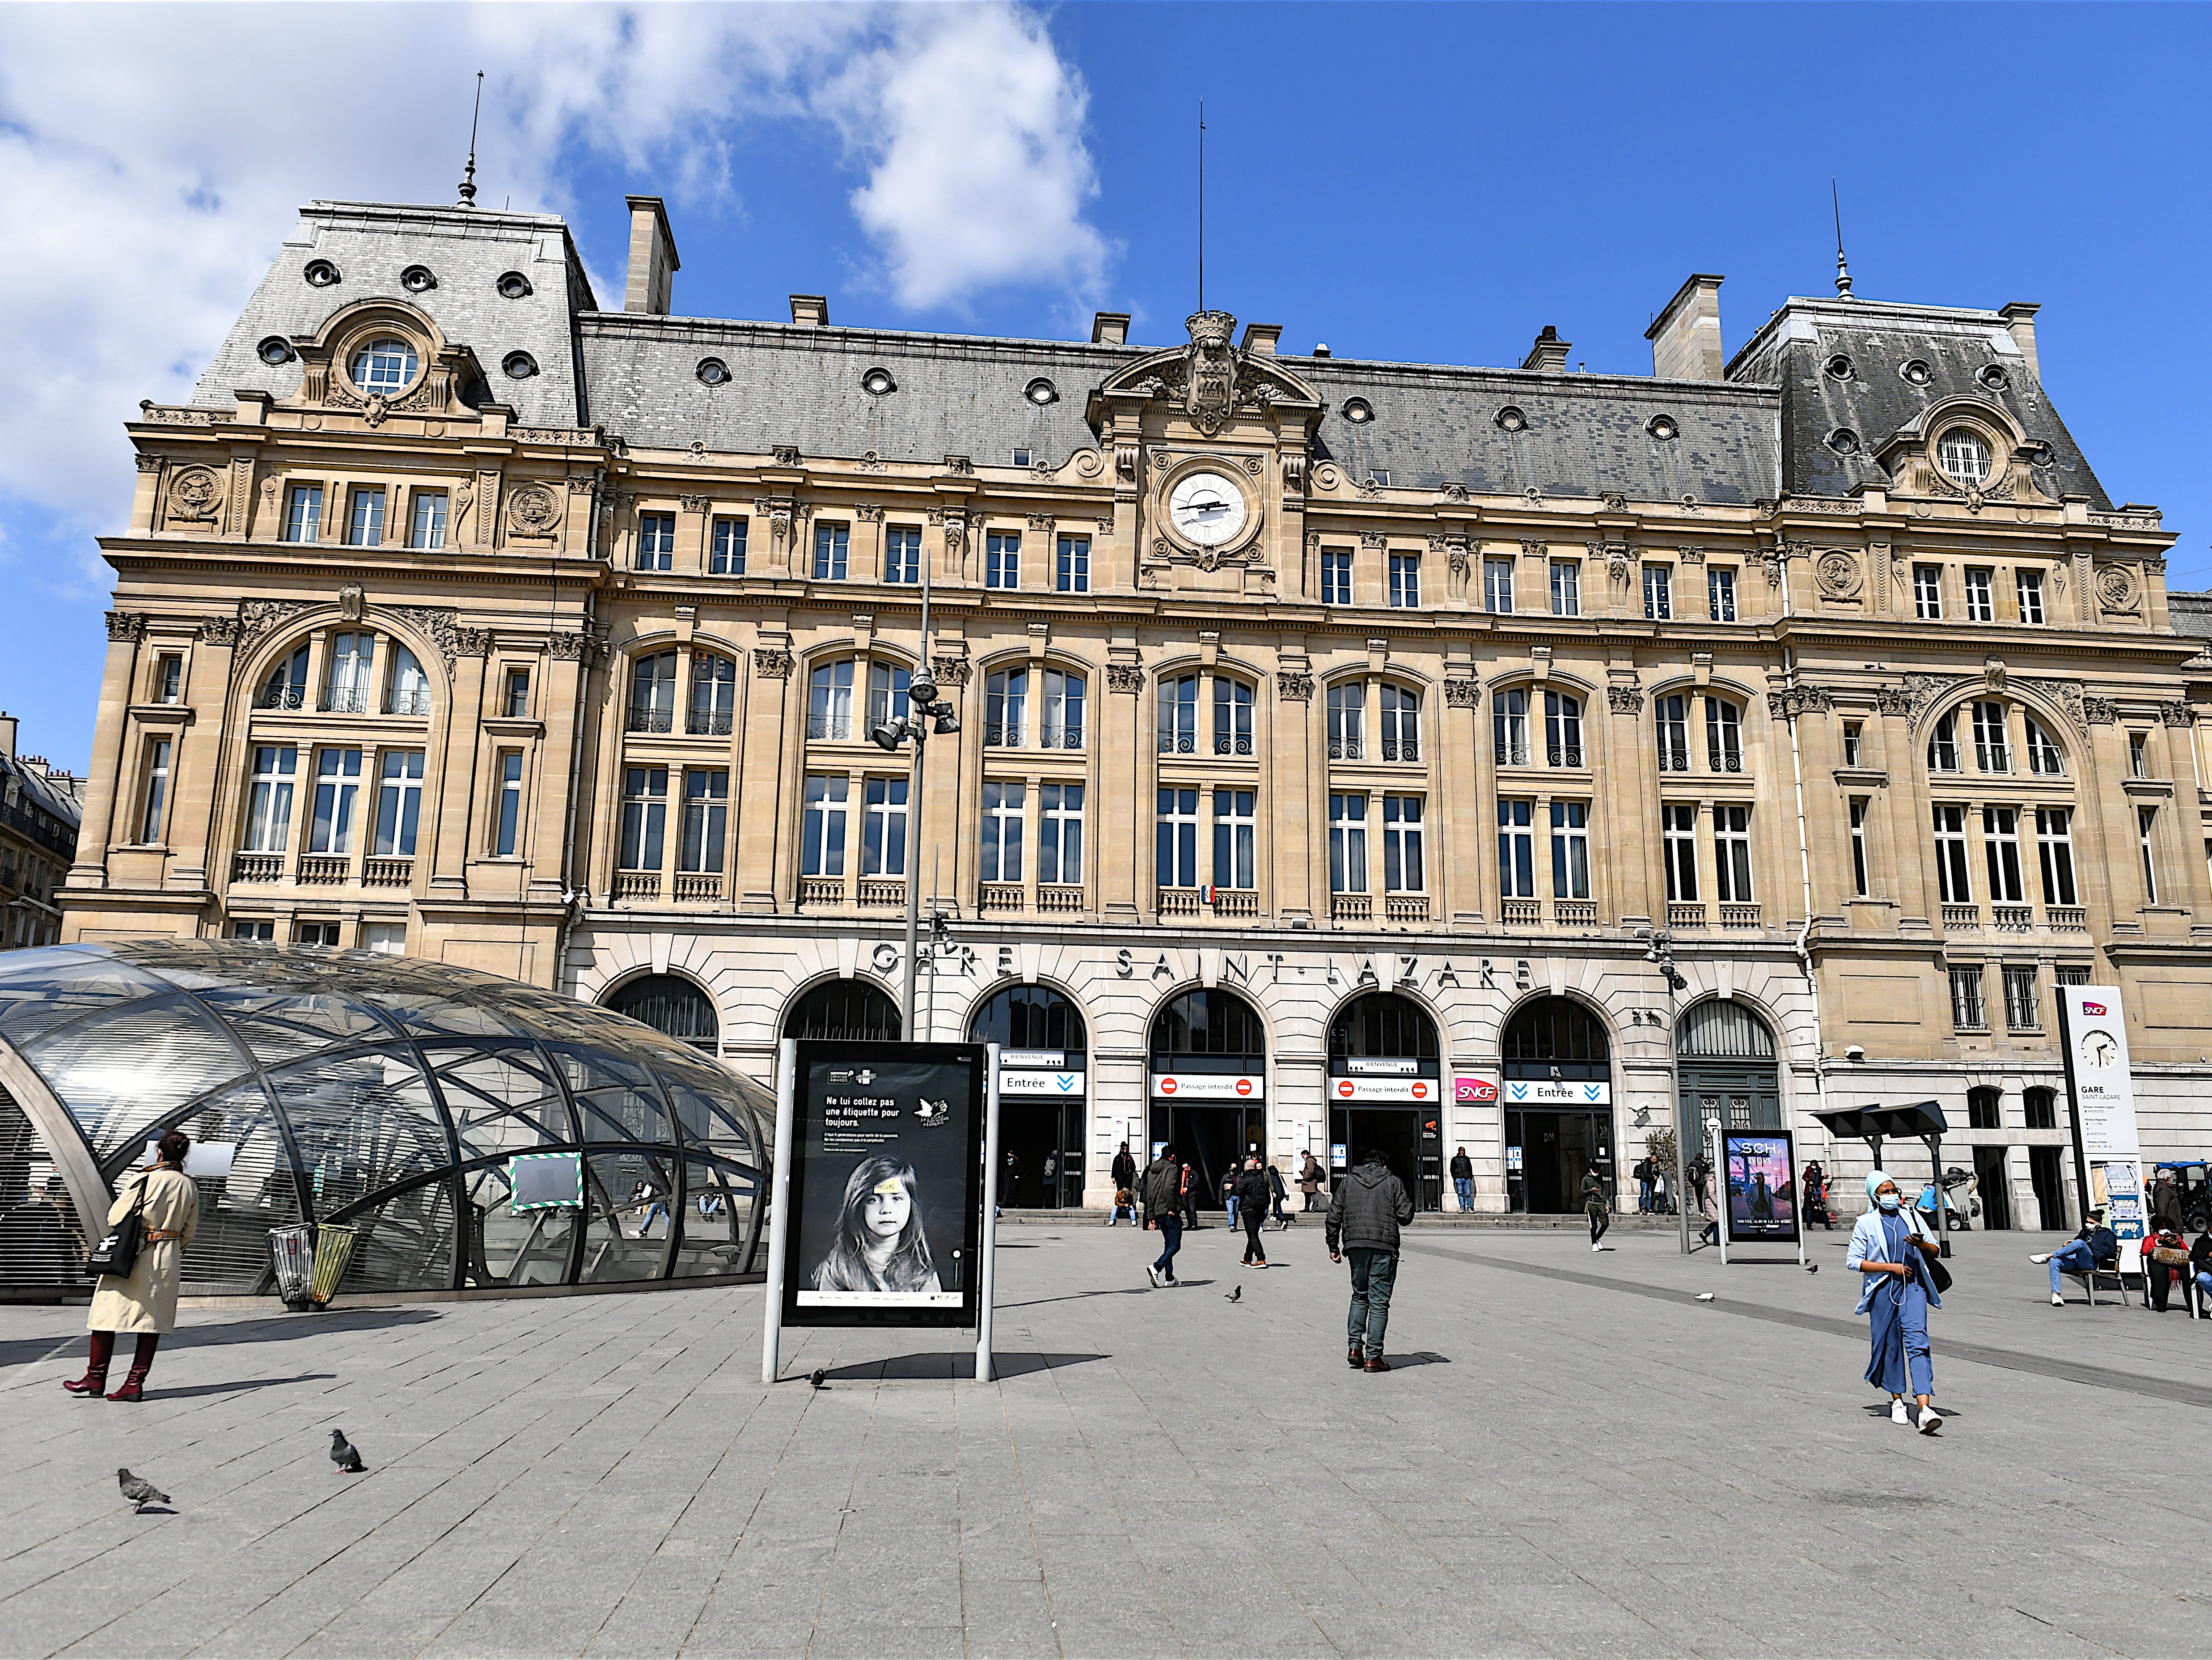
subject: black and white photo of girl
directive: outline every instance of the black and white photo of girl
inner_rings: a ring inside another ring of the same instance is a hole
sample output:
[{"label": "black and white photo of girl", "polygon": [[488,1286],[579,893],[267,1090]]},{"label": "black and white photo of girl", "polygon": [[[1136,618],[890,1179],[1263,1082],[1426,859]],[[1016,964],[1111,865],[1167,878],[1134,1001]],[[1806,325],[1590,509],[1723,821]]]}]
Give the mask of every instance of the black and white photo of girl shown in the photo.
[{"label": "black and white photo of girl", "polygon": [[807,1280],[815,1292],[942,1294],[943,1288],[931,1254],[915,1173],[911,1164],[898,1158],[879,1153],[863,1158],[854,1166],[845,1183],[842,1206],[829,1247]]}]

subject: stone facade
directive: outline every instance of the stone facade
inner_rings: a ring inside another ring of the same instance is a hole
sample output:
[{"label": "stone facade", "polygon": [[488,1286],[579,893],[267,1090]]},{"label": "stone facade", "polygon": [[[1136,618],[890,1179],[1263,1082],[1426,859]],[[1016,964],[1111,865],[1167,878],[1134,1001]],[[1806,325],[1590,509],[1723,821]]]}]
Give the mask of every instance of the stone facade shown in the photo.
[{"label": "stone facade", "polygon": [[[1200,313],[1182,344],[1146,350],[1103,313],[1090,342],[1064,344],[832,328],[820,299],[794,295],[790,325],[667,316],[676,247],[658,203],[636,198],[627,302],[601,311],[558,219],[362,204],[313,206],[188,405],[143,410],[134,521],[102,544],[119,575],[85,835],[66,897],[70,937],[246,933],[410,951],[609,1000],[646,976],[703,988],[725,1061],[763,1076],[797,1000],[827,980],[901,983],[907,759],[868,740],[926,665],[962,723],[934,740],[907,859],[949,922],[926,983],[933,1037],[965,1037],[973,1012],[1008,985],[1056,988],[1088,1026],[1086,1113],[1065,1196],[1103,1203],[1107,1155],[1161,1124],[1146,1079],[1155,1015],[1193,988],[1233,990],[1265,1025],[1264,1147],[1281,1160],[1329,1141],[1329,1024],[1362,992],[1398,991],[1438,1029],[1437,1140],[1474,1155],[1484,1206],[1508,1202],[1501,1034],[1536,999],[1574,1000],[1607,1034],[1607,1154],[1623,1171],[1674,1113],[1669,1036],[1688,1010],[1727,999],[1771,1035],[1780,1115],[1834,1171],[1864,1164],[1803,1116],[1820,1104],[1939,1099],[2018,1221],[2036,1223],[2030,1148],[2067,1146],[2063,1103],[2045,1128],[2028,1092],[2060,1087],[2051,987],[2062,974],[2124,988],[2150,1149],[2198,1148],[2212,1037],[2212,919],[2201,779],[2212,766],[2212,667],[2169,616],[2158,511],[2108,501],[2039,382],[2031,306],[1996,312],[1793,299],[1723,366],[1714,277],[1693,277],[1652,329],[1665,379],[1571,374],[1550,330],[1519,370],[1457,369],[1280,355],[1278,329]],[[149,745],[173,733],[175,787],[165,824],[145,833]],[[147,690],[163,652],[184,655],[183,702],[157,706]],[[1689,984],[1673,1001],[1644,943],[1658,929]]]},{"label": "stone facade", "polygon": [[17,720],[0,709],[0,951],[52,944],[61,937],[62,917],[56,895],[74,860],[82,805],[77,796],[84,781],[48,765],[43,757],[16,754]]}]

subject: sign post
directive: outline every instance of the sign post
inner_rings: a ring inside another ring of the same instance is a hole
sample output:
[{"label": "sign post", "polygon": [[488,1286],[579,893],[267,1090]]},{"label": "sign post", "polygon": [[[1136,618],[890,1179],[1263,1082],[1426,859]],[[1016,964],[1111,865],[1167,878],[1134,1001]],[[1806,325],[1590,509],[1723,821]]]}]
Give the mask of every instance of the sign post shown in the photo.
[{"label": "sign post", "polygon": [[2138,1128],[2120,988],[2110,986],[2062,986],[2057,988],[2060,1030],[2081,1219],[2094,1205],[2105,1205],[2107,1222],[2122,1244],[2119,1268],[2130,1272],[2125,1250],[2131,1243],[2139,1254],[2147,1230]]},{"label": "sign post", "polygon": [[796,1087],[796,1041],[787,1037],[778,1043],[777,1113],[770,1177],[769,1245],[767,1274],[762,1383],[775,1383],[780,1367],[780,1335],[789,1237],[788,1230],[790,1176]]},{"label": "sign post", "polygon": [[1709,1122],[1707,1160],[1711,1168],[1711,1179],[1717,1183],[1717,1234],[1723,1267],[1729,1262],[1728,1247],[1730,1231],[1728,1225],[1729,1198],[1727,1180],[1728,1171],[1723,1155],[1723,1133],[1720,1121],[1717,1116]]},{"label": "sign post", "polygon": [[1719,1167],[1724,1264],[1727,1243],[1796,1243],[1800,1265],[1805,1261],[1804,1240],[1795,1183],[1794,1139],[1789,1131],[1741,1132],[1723,1131],[1716,1119],[1713,1132],[1724,1156]]},{"label": "sign post", "polygon": [[994,1043],[987,1046],[987,1082],[983,1194],[981,1224],[980,1298],[976,1322],[977,1341],[975,1377],[977,1382],[993,1381],[993,1315],[996,1224],[998,1219],[997,1183],[1000,1172],[1000,1046]]}]

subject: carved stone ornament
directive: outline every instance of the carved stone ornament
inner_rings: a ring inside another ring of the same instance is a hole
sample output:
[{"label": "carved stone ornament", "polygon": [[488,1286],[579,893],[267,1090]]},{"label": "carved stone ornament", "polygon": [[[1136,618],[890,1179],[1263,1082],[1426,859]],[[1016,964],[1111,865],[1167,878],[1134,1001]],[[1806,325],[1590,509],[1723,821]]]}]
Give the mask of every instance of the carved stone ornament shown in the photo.
[{"label": "carved stone ornament", "polygon": [[1825,597],[1840,600],[1856,599],[1863,590],[1864,580],[1858,558],[1849,551],[1832,550],[1818,556],[1814,565],[1815,580],[1820,591]]},{"label": "carved stone ornament", "polygon": [[1705,550],[1700,546],[1681,546],[1677,549],[1678,562],[1684,566],[1703,566],[1706,561]]},{"label": "carved stone ornament", "polygon": [[1255,477],[1260,477],[1263,470],[1263,463],[1257,455],[1245,457],[1242,464],[1249,475]]},{"label": "carved stone ornament", "polygon": [[453,678],[457,658],[462,655],[483,655],[490,650],[492,636],[489,629],[465,628],[457,624],[455,609],[449,607],[397,607],[394,613],[413,624],[417,630],[428,638],[439,654],[450,681]]},{"label": "carved stone ornament", "polygon": [[1102,536],[1109,536],[1114,532],[1115,521],[1112,516],[1098,518],[1096,521],[1096,527],[1098,534]]},{"label": "carved stone ornament", "polygon": [[599,489],[600,480],[593,476],[570,477],[566,482],[568,489],[572,498],[588,499]]},{"label": "carved stone ornament", "polygon": [[2101,610],[2112,613],[2130,613],[2137,610],[2140,598],[2140,587],[2135,571],[2126,565],[2109,564],[2098,567],[2094,584]]},{"label": "carved stone ornament", "polygon": [[755,649],[752,654],[753,671],[757,678],[785,681],[790,675],[795,664],[793,654],[788,649],[762,648]]},{"label": "carved stone ornament", "polygon": [[1824,689],[1808,685],[1801,685],[1767,693],[1770,717],[1779,720],[1789,720],[1809,714],[1831,712],[1832,703],[1830,694]]},{"label": "carved stone ornament", "polygon": [[1609,685],[1607,689],[1608,708],[1612,713],[1624,714],[1639,714],[1644,703],[1644,694],[1638,685]]},{"label": "carved stone ornament", "polygon": [[1605,511],[1616,514],[1624,513],[1628,509],[1627,499],[1625,494],[1618,492],[1604,492],[1601,496],[1602,506]]},{"label": "carved stone ornament", "polygon": [[145,637],[148,618],[144,613],[111,611],[105,614],[109,642],[140,642]]},{"label": "carved stone ornament", "polygon": [[1049,533],[1056,529],[1056,515],[1049,513],[1031,513],[1027,515],[1027,525],[1030,529]]},{"label": "carved stone ornament", "polygon": [[193,522],[212,520],[221,508],[222,495],[222,484],[213,471],[204,467],[189,467],[175,473],[167,489],[170,517]]},{"label": "carved stone ornament", "polygon": [[1900,687],[1877,687],[1874,693],[1876,711],[1879,714],[1901,716],[1910,714],[1911,707],[1911,694]]},{"label": "carved stone ornament", "polygon": [[1549,544],[1541,541],[1522,540],[1520,544],[1522,556],[1539,559],[1547,557],[1549,551]]},{"label": "carved stone ornament", "polygon": [[932,657],[932,673],[941,686],[964,687],[969,683],[972,674],[972,665],[965,656],[939,654]]},{"label": "carved stone ornament", "polygon": [[1109,691],[1131,694],[1141,692],[1145,683],[1145,672],[1140,665],[1120,664],[1108,664],[1106,670],[1107,683]]},{"label": "carved stone ornament", "polygon": [[884,520],[884,509],[881,504],[863,503],[855,505],[854,512],[857,521],[866,523],[879,523]]},{"label": "carved stone ornament", "polygon": [[507,510],[509,531],[524,536],[537,537],[550,535],[559,522],[562,507],[558,495],[540,483],[526,483],[515,488],[508,496]]},{"label": "carved stone ornament", "polygon": [[2081,700],[2083,724],[2087,725],[2114,725],[2118,719],[2117,704],[2113,700],[2084,695]]},{"label": "carved stone ornament", "polygon": [[967,526],[967,514],[956,510],[947,510],[944,517],[944,540],[948,553],[957,555],[963,546]]},{"label": "carved stone ornament", "polygon": [[198,637],[204,643],[228,647],[240,643],[243,632],[242,626],[236,618],[210,618],[203,620],[199,624]]},{"label": "carved stone ornament", "polygon": [[2193,725],[2193,716],[2188,702],[2178,701],[2162,701],[2158,705],[2159,716],[2162,724],[2169,728],[2185,728]]},{"label": "carved stone ornament", "polygon": [[710,498],[704,495],[678,495],[679,510],[688,513],[704,514],[709,510]]},{"label": "carved stone ornament", "polygon": [[1279,670],[1277,677],[1278,697],[1285,701],[1310,702],[1315,687],[1315,678],[1310,672]]},{"label": "carved stone ornament", "polygon": [[565,631],[553,633],[550,639],[551,654],[557,660],[592,662],[598,658],[597,643],[589,634],[581,632]]},{"label": "carved stone ornament", "polygon": [[1139,447],[1132,441],[1117,443],[1115,448],[1115,472],[1117,483],[1133,486],[1137,479],[1139,455]]},{"label": "carved stone ornament", "polygon": [[1464,483],[1458,481],[1448,481],[1442,488],[1442,497],[1447,503],[1465,503],[1468,498],[1468,494]]},{"label": "carved stone ornament", "polygon": [[341,618],[350,623],[362,620],[365,611],[365,596],[363,587],[357,582],[345,584],[339,591],[337,604]]},{"label": "carved stone ornament", "polygon": [[1237,319],[1224,311],[1199,311],[1186,319],[1191,342],[1184,358],[1184,412],[1206,437],[1215,436],[1233,414],[1235,387],[1239,355],[1231,343]]},{"label": "carved stone ornament", "polygon": [[137,471],[142,473],[158,472],[164,464],[164,458],[157,454],[138,452],[134,454]]},{"label": "carved stone ornament", "polygon": [[242,632],[248,640],[257,638],[279,624],[286,618],[304,608],[302,602],[268,600],[243,600],[239,605],[239,620]]},{"label": "carved stone ornament", "polygon": [[877,452],[872,449],[864,453],[858,465],[862,471],[873,473],[884,473],[887,469],[887,465]]},{"label": "carved stone ornament", "polygon": [[1451,708],[1475,708],[1480,707],[1480,684],[1472,678],[1445,680],[1443,687],[1446,705]]},{"label": "carved stone ornament", "polygon": [[1930,705],[1965,683],[1963,677],[1915,673],[1905,676],[1903,686],[1909,730],[1916,730]]},{"label": "carved stone ornament", "polygon": [[779,466],[795,467],[800,464],[800,453],[797,446],[785,445],[772,446],[773,462]]},{"label": "carved stone ornament", "polygon": [[974,476],[974,468],[971,458],[966,455],[948,453],[944,458],[945,471],[957,476]]},{"label": "carved stone ornament", "polygon": [[1364,550],[1376,551],[1382,550],[1387,544],[1388,538],[1386,533],[1363,532],[1359,537],[1360,545]]},{"label": "carved stone ornament", "polygon": [[1626,544],[1614,544],[1602,545],[1590,544],[1588,550],[1593,558],[1602,556],[1606,562],[1610,580],[1617,586],[1626,587],[1632,584],[1635,575],[1635,563]]}]

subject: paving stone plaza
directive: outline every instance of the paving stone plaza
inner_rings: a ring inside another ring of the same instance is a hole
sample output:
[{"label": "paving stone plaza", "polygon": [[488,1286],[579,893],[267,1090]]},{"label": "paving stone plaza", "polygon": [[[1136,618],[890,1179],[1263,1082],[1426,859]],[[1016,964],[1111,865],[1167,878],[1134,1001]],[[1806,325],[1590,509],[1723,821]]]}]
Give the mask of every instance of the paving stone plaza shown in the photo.
[{"label": "paving stone plaza", "polygon": [[[1618,1250],[1594,1256],[1578,1231],[1414,1231],[1400,1276],[1387,1377],[1348,1373],[1343,1358],[1344,1283],[1315,1219],[1267,1242],[1273,1269],[1239,1268],[1240,1236],[1215,1227],[1188,1237],[1180,1290],[1146,1287],[1151,1237],[1091,1225],[1008,1226],[999,1261],[1000,1382],[955,1381],[960,1334],[826,1330],[787,1334],[783,1382],[761,1386],[758,1287],[341,1310],[321,1316],[188,1310],[140,1408],[71,1401],[57,1385],[82,1365],[82,1309],[0,1309],[0,1432],[14,1474],[0,1497],[0,1653],[27,1655],[1526,1655],[2179,1656],[2212,1649],[2210,1324],[2126,1306],[2050,1308],[2036,1235],[1963,1236],[1935,1336],[1942,1433],[1925,1439],[1877,1413],[1838,1230],[1810,1246],[1819,1269],[1676,1256],[1671,1234],[1617,1231]],[[135,1515],[115,1489],[125,1464],[174,1497],[173,1512]],[[368,1475],[335,1475],[325,1451],[337,1426],[362,1450]]]}]

